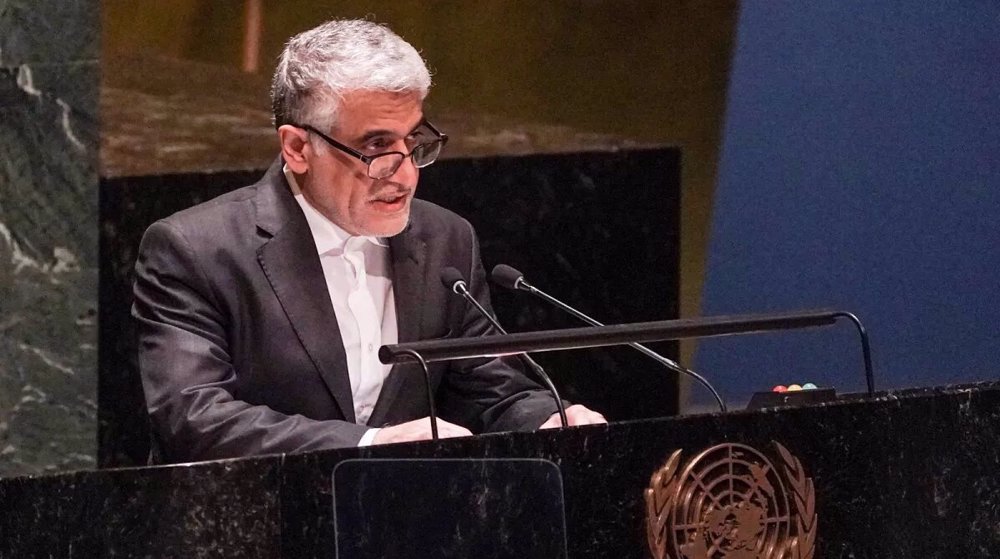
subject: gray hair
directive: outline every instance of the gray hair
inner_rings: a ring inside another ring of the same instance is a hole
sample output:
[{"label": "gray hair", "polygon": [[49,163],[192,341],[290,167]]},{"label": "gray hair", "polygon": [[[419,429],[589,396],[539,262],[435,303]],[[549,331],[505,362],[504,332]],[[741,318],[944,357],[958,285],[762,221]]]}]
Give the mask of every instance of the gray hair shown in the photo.
[{"label": "gray hair", "polygon": [[285,46],[274,74],[271,92],[273,115],[275,128],[284,124],[308,124],[330,130],[335,124],[340,101],[346,92],[359,90],[369,90],[395,92],[418,92],[422,100],[427,96],[431,83],[430,74],[420,54],[408,43],[385,26],[365,20],[333,20],[292,37]]}]

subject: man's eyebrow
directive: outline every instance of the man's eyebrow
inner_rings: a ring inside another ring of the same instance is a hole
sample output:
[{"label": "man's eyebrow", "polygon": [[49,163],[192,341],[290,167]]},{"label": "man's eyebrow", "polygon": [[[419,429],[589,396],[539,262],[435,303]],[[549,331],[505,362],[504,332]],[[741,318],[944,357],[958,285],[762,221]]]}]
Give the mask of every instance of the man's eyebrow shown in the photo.
[{"label": "man's eyebrow", "polygon": [[384,129],[378,129],[366,132],[359,140],[360,143],[366,143],[371,140],[376,138],[395,135],[393,131]]},{"label": "man's eyebrow", "polygon": [[[376,138],[385,137],[395,137],[395,131],[384,129],[377,129],[366,132],[359,140],[359,143],[364,144]],[[409,136],[415,132],[423,126],[423,118],[405,135]]]}]

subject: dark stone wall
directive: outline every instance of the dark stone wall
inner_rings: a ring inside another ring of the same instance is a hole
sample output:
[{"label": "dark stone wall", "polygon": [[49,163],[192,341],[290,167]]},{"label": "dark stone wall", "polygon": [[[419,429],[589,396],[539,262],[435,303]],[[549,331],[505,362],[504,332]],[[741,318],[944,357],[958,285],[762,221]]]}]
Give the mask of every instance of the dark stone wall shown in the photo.
[{"label": "dark stone wall", "polygon": [[0,476],[89,467],[96,464],[97,259],[99,26],[100,4],[97,0],[11,0],[0,4]]}]

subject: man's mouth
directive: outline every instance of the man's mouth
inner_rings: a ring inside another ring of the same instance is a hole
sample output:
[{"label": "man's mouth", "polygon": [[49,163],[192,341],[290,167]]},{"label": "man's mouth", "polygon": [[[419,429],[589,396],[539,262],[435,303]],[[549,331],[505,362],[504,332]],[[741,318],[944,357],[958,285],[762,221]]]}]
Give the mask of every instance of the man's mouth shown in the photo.
[{"label": "man's mouth", "polygon": [[378,196],[369,202],[376,211],[387,213],[393,213],[398,212],[405,208],[409,195],[408,191],[403,192],[385,193]]}]

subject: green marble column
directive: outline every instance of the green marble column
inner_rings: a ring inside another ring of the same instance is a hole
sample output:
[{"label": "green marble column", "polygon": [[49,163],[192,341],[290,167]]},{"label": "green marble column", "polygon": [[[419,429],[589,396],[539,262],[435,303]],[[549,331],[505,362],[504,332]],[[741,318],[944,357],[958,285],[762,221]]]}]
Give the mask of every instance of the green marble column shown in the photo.
[{"label": "green marble column", "polygon": [[96,464],[97,271],[98,251],[98,114],[100,1],[96,0],[8,0],[0,3],[0,477],[91,467]]}]

